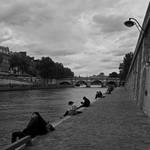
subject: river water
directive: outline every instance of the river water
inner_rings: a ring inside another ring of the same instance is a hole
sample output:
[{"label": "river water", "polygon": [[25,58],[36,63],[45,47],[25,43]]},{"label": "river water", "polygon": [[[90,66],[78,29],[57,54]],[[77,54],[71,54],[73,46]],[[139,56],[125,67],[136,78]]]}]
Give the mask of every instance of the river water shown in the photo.
[{"label": "river water", "polygon": [[6,145],[10,143],[11,135],[11,133],[18,130],[22,130],[27,124],[30,119],[31,115],[32,112],[36,111],[40,112],[40,113],[45,120],[50,120],[48,121],[53,122],[59,119],[66,110],[68,108],[67,104],[70,100],[75,102],[76,105],[79,105],[82,100],[82,97],[85,96],[91,100],[93,102],[94,102],[94,98],[97,90],[101,90],[104,93],[106,89],[104,88],[97,88],[99,87],[92,88],[88,88],[78,87],[76,88],[70,88],[54,89],[40,90],[20,91],[0,92],[0,149],[4,147]]}]

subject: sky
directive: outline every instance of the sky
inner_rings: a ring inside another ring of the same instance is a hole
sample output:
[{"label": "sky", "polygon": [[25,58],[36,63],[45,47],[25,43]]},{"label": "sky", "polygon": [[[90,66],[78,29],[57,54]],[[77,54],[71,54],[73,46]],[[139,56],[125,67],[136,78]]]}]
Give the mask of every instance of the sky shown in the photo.
[{"label": "sky", "polygon": [[9,47],[11,51],[26,51],[28,55],[36,58],[39,58],[48,56],[56,62],[62,63],[65,67],[69,67],[74,72],[76,76],[89,76],[103,72],[107,75],[112,72],[119,72],[118,68],[126,53],[130,52],[134,52],[139,34],[139,33],[136,27],[128,28],[123,25],[124,21],[131,17],[136,18],[141,25],[142,23],[148,6],[149,0],[0,0],[0,45]]}]

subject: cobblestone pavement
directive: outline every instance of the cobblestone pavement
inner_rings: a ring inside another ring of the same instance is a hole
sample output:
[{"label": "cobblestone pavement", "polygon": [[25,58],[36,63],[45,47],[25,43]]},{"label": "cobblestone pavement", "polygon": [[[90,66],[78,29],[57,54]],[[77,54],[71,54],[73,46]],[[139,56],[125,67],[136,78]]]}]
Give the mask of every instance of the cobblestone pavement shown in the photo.
[{"label": "cobblestone pavement", "polygon": [[27,148],[27,150],[150,150],[150,122],[149,118],[145,116],[135,104],[135,102],[129,100],[127,93],[123,88],[117,88],[111,95],[107,95],[107,97],[94,103],[91,107],[84,109],[82,114],[77,115],[70,118],[62,123],[58,126],[57,126],[55,131],[48,134],[44,136],[39,137],[33,142],[33,146]]}]

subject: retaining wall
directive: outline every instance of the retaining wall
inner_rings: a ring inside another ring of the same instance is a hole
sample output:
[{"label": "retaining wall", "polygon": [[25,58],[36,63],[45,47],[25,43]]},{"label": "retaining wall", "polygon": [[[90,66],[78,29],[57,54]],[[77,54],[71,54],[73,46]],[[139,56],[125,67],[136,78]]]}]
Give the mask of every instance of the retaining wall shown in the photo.
[{"label": "retaining wall", "polygon": [[150,116],[150,4],[149,4],[145,17],[144,21],[142,26],[143,30],[141,30],[139,38],[137,42],[136,48],[135,50],[133,59],[130,67],[126,81],[126,87],[129,93],[129,95],[130,99],[136,101],[136,102],[144,112],[146,114],[149,116]]}]

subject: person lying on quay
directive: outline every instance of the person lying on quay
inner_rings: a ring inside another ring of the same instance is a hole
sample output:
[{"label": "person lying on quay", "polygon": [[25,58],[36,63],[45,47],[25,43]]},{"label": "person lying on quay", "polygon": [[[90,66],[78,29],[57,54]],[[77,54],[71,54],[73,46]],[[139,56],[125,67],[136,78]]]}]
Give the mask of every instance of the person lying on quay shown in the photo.
[{"label": "person lying on quay", "polygon": [[12,133],[11,140],[12,143],[16,141],[18,139],[20,139],[26,136],[31,136],[31,138],[33,138],[39,135],[43,135],[49,132],[49,131],[53,131],[56,129],[49,123],[51,122],[46,122],[41,116],[39,113],[40,112],[33,112],[30,120],[26,128],[22,131],[17,131]]}]

